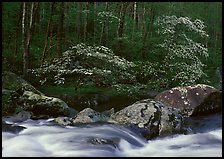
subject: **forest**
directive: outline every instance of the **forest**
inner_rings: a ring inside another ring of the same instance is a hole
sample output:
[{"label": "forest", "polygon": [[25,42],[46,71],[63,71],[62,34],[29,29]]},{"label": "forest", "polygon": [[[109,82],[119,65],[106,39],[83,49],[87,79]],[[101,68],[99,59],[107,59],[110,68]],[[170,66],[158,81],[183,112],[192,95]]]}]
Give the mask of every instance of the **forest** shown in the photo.
[{"label": "forest", "polygon": [[22,76],[32,84],[38,88],[51,89],[59,91],[83,91],[100,90],[103,88],[110,88],[125,93],[135,93],[145,89],[156,90],[160,91],[177,86],[183,86],[201,83],[207,84],[220,89],[220,80],[222,60],[222,2],[2,2],[2,60],[3,70],[8,70]]}]

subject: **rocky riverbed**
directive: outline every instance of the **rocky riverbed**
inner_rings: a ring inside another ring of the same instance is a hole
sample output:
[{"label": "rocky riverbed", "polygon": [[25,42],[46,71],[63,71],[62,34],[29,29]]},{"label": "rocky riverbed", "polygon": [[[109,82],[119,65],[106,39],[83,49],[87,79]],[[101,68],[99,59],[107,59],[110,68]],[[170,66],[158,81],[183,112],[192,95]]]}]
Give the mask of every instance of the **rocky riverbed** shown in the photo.
[{"label": "rocky riverbed", "polygon": [[[37,90],[27,82],[14,74],[9,72],[5,72],[3,78],[3,108],[2,124],[3,132],[3,151],[4,156],[16,155],[21,156],[39,156],[98,156],[126,156],[135,155],[128,150],[134,150],[134,151],[147,149],[149,143],[158,144],[168,139],[174,141],[174,145],[165,146],[168,151],[172,149],[179,150],[179,148],[189,150],[193,148],[192,145],[196,139],[196,145],[208,144],[209,149],[214,150],[209,146],[214,142],[219,149],[222,138],[220,135],[222,126],[221,125],[222,107],[221,98],[222,92],[208,85],[200,84],[184,87],[176,87],[166,91],[159,93],[153,98],[148,98],[133,102],[126,105],[119,109],[113,109],[117,106],[106,108],[101,111],[94,110],[94,105],[90,103],[80,110],[76,110],[75,104],[71,107],[67,102],[59,98],[48,96]],[[30,150],[26,153],[19,150],[20,146],[14,142],[22,143],[21,147],[30,145]],[[184,144],[176,144],[175,140],[181,140],[185,137],[189,139],[192,143]],[[64,152],[59,155],[56,147],[64,144],[68,146]],[[201,139],[201,135],[208,139],[209,143],[199,140],[197,142],[197,135]],[[92,100],[92,102],[102,101],[105,99],[98,96]],[[11,153],[11,144],[15,145],[18,152]],[[201,149],[199,145],[197,148],[199,152],[208,151],[206,147]],[[182,152],[176,156],[185,156],[190,154]],[[76,152],[83,148],[87,150],[80,154]],[[220,156],[221,153],[215,154],[214,151],[211,156]],[[92,149],[97,149],[97,153],[92,153]],[[57,143],[53,142],[54,138],[58,139]],[[138,156],[144,156],[145,152],[143,152]],[[199,153],[195,152],[196,156],[200,156]],[[153,156],[155,155],[146,153],[146,155]],[[26,140],[33,137],[32,141]],[[51,134],[52,139],[48,140]],[[43,137],[47,139],[45,143]],[[159,156],[167,154],[165,152]],[[171,156],[176,155],[171,152]],[[74,148],[70,148],[73,144]],[[89,154],[86,154],[88,149]]]}]

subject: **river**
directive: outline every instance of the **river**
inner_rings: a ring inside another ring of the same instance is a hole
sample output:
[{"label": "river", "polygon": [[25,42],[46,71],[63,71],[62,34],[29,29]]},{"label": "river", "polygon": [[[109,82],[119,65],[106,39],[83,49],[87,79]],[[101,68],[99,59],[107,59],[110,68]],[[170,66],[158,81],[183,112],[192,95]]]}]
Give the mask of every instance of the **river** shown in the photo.
[{"label": "river", "polygon": [[[138,132],[133,129],[120,125],[106,123],[84,124],[79,125],[62,127],[63,126],[57,126],[52,119],[44,120],[33,120],[29,119],[16,125],[27,127],[18,133],[14,133],[7,131],[2,131],[2,156],[5,157],[35,157],[57,157],[61,156],[66,157],[107,157],[105,156],[114,157],[154,157],[152,156],[161,157],[165,156],[178,157],[188,157],[192,156],[205,157],[222,157],[222,114],[216,114],[211,116],[205,117],[198,119],[192,119],[192,133],[186,135],[182,134],[176,134],[164,137],[158,137],[152,140],[147,140],[140,136]],[[5,121],[9,123],[11,121]]]}]

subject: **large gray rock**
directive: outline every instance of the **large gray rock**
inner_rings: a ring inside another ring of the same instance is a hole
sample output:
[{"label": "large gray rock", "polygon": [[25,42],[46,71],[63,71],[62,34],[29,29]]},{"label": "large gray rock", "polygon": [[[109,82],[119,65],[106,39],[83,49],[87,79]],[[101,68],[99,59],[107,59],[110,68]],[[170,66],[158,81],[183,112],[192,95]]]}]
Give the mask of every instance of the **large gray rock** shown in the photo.
[{"label": "large gray rock", "polygon": [[164,135],[187,131],[186,130],[184,120],[184,119],[178,111],[177,109],[169,107],[167,107],[160,102],[155,101],[151,99],[146,99],[137,102],[119,111],[112,115],[109,121],[109,122],[128,125],[133,126],[133,125],[146,130],[146,134],[144,134],[145,137],[149,139],[156,137],[160,135]]},{"label": "large gray rock", "polygon": [[217,112],[217,110],[221,110],[221,92],[215,88],[214,87],[202,84],[198,84],[193,86],[180,87],[176,87],[158,94],[154,99],[162,102],[166,105],[175,108],[177,108],[184,111],[187,116],[209,114]]}]

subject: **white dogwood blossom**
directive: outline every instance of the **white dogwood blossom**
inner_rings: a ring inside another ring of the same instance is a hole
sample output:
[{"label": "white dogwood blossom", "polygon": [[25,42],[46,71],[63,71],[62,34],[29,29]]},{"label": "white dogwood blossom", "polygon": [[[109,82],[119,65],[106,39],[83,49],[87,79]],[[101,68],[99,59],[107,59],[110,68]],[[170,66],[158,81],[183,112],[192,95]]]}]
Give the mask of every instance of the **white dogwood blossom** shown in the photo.
[{"label": "white dogwood blossom", "polygon": [[157,46],[162,49],[165,54],[164,61],[162,62],[164,66],[167,70],[166,70],[168,75],[173,76],[168,78],[178,85],[185,85],[192,84],[196,83],[196,81],[201,79],[205,74],[203,71],[204,64],[202,64],[201,59],[203,57],[207,58],[209,56],[207,48],[202,43],[192,39],[192,34],[200,35],[199,37],[203,38],[208,37],[208,35],[205,30],[205,25],[201,20],[197,19],[193,21],[188,17],[165,16],[162,16],[157,19],[156,23],[158,26],[158,32],[163,38],[162,42]]},{"label": "white dogwood blossom", "polygon": [[130,62],[125,59],[115,55],[112,50],[104,46],[89,46],[82,43],[74,46],[70,47],[71,48],[63,53],[61,58],[54,59],[51,63],[45,62],[42,67],[35,69],[30,70],[36,77],[40,78],[39,83],[43,84],[49,80],[54,80],[54,84],[64,84],[66,79],[65,76],[74,75],[95,76],[99,76],[107,78],[109,76],[115,76],[111,79],[116,79],[118,75],[121,78],[131,78],[131,74],[128,72],[130,67],[135,67],[135,64],[132,62]]}]

